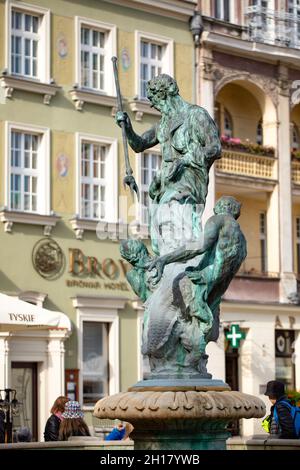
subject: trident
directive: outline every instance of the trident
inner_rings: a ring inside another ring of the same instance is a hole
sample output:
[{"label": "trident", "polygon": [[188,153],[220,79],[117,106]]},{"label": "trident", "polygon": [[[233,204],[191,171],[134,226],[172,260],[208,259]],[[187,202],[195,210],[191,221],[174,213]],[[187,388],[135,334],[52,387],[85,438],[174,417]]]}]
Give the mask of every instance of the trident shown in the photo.
[{"label": "trident", "polygon": [[[133,175],[133,171],[130,165],[126,132],[125,127],[125,122],[121,120],[122,136],[123,144],[125,160],[126,174],[123,180],[124,188],[127,184],[130,188],[132,196],[135,190],[139,201],[139,190],[137,184]],[[121,95],[118,75],[117,62],[117,57],[113,56],[112,58],[115,83],[117,95],[117,99],[118,111],[123,112],[123,108]]]}]

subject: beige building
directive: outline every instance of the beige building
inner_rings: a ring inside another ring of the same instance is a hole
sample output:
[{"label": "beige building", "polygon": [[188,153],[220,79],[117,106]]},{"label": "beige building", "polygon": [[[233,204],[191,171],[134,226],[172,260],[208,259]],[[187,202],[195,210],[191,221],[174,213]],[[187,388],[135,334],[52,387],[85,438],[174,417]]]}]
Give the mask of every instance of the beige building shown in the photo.
[{"label": "beige building", "polygon": [[[207,216],[212,213],[214,202],[221,194],[234,195],[242,204],[240,223],[248,242],[248,256],[225,296],[221,310],[222,329],[218,345],[209,345],[210,354],[209,367],[216,377],[224,377],[234,388],[256,395],[262,394],[267,381],[275,378],[285,381],[289,389],[300,389],[300,314],[298,290],[298,278],[300,271],[299,237],[300,233],[299,177],[300,161],[300,106],[299,102],[300,68],[300,7],[298,1],[264,0],[249,1],[227,0],[203,1],[198,4],[198,12],[202,14],[204,28],[198,53],[198,102],[207,108],[219,125],[223,146],[223,155],[212,170],[210,198],[206,208]],[[233,324],[237,324],[245,336],[238,349],[234,348],[223,337]],[[247,434],[261,431],[259,423],[251,420],[243,422],[242,433]]]},{"label": "beige building", "polygon": [[[267,381],[276,377],[285,381],[291,389],[300,388],[300,321],[297,280],[300,269],[300,117],[299,93],[300,67],[300,13],[296,1],[274,1],[202,0],[201,5],[193,0],[91,0],[84,1],[45,0],[0,0],[0,231],[0,291],[69,316],[72,330],[47,328],[37,332],[25,327],[23,332],[0,328],[0,388],[14,387],[25,404],[18,424],[31,426],[36,438],[42,438],[44,424],[54,399],[64,392],[83,403],[88,423],[92,423],[91,410],[99,397],[125,390],[143,376],[145,368],[140,352],[142,306],[133,295],[125,277],[127,266],[120,258],[118,237],[139,234],[144,238],[147,233],[148,185],[160,163],[160,148],[136,156],[130,151],[130,158],[141,192],[141,204],[133,203],[122,183],[124,167],[120,130],[115,126],[116,99],[110,57],[118,54],[120,81],[126,111],[130,114],[137,132],[142,133],[160,118],[145,100],[145,82],[155,74],[165,72],[175,76],[184,99],[204,106],[216,120],[220,128],[223,145],[223,157],[212,170],[206,217],[211,214],[215,199],[223,194],[233,195],[244,204],[240,221],[248,242],[248,256],[239,274],[232,283],[222,303],[220,340],[208,346],[210,357],[208,367],[215,377],[227,380],[233,388],[256,395],[262,394]],[[191,33],[189,21],[195,10],[201,14],[204,28],[200,43]],[[245,335],[238,349],[231,347],[225,336],[235,323]],[[260,431],[260,424],[251,420],[240,425],[240,432],[247,434]]]}]

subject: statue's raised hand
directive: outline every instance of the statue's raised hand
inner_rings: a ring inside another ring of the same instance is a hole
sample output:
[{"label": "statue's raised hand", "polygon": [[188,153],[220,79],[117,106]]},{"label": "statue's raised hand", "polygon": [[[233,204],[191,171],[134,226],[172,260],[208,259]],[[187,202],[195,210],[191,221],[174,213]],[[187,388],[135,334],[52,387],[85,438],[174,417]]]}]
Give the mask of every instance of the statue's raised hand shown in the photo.
[{"label": "statue's raised hand", "polygon": [[122,125],[122,121],[125,125],[125,128],[128,129],[131,127],[131,122],[129,117],[127,113],[122,111],[118,111],[116,114],[115,118],[116,122],[120,128]]},{"label": "statue's raised hand", "polygon": [[163,274],[165,263],[164,259],[162,257],[158,257],[145,265],[149,272],[150,272],[149,281],[154,285],[158,284]]}]

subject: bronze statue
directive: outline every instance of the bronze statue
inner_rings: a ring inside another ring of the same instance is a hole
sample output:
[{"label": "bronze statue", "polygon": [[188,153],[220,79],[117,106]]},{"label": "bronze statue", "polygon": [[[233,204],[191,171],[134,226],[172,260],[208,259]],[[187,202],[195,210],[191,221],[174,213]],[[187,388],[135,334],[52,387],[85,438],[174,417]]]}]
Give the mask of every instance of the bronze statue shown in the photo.
[{"label": "bronze statue", "polygon": [[[162,117],[157,124],[140,136],[135,133],[128,115],[123,112],[117,112],[116,121],[125,130],[129,145],[137,154],[160,143],[162,155],[162,165],[150,184],[149,193],[151,200],[149,225],[153,252],[157,257],[152,259],[144,245],[130,245],[129,241],[122,244],[121,253],[134,267],[127,277],[134,290],[145,303],[142,352],[149,357],[152,378],[212,377],[206,371],[207,356],[204,350],[208,341],[216,340],[218,336],[219,307],[222,296],[246,255],[246,242],[237,222],[241,205],[232,198],[222,198],[215,206],[215,215],[208,220],[203,234],[202,217],[208,189],[210,167],[221,155],[221,145],[216,125],[205,109],[188,103],[180,96],[176,80],[165,74],[161,74],[149,81],[147,87],[147,94],[152,106],[161,112]],[[142,254],[141,259],[130,260],[130,247]]]}]

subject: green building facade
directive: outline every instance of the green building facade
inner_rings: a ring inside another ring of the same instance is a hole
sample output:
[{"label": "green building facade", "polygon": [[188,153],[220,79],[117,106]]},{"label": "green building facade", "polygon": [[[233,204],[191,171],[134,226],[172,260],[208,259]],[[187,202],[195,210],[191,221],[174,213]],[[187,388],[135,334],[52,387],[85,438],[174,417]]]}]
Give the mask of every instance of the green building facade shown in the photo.
[{"label": "green building facade", "polygon": [[176,76],[182,96],[189,101],[194,101],[193,39],[189,29],[189,20],[195,7],[194,1],[140,1],[75,1],[53,0],[50,5],[46,0],[18,1],[0,0],[0,220],[0,278],[1,292],[67,315],[71,322],[71,331],[55,329],[46,326],[38,331],[30,330],[25,322],[22,332],[2,325],[0,336],[0,388],[15,387],[24,403],[18,423],[31,427],[36,438],[41,440],[44,425],[55,397],[65,393],[81,402],[90,424],[93,405],[101,396],[125,390],[142,376],[143,366],[140,350],[142,307],[132,293],[125,277],[128,267],[119,254],[119,238],[130,236],[147,236],[148,181],[160,164],[160,148],[136,156],[130,151],[131,161],[141,193],[141,201],[138,205],[123,187],[124,166],[121,133],[114,121],[116,102],[111,60],[112,55],[118,55],[120,83],[125,106],[139,134],[150,127],[160,117],[145,101],[145,82],[155,74],[163,72]]}]

